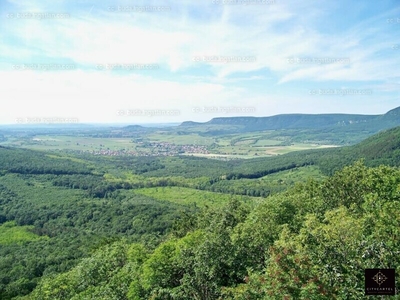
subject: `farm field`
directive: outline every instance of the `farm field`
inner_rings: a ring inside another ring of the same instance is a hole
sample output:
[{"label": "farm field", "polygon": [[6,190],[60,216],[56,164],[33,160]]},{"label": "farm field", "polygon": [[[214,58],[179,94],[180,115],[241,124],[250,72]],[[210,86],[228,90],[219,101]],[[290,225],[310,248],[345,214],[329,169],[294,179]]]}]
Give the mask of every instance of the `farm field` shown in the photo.
[{"label": "farm field", "polygon": [[39,150],[79,150],[83,151],[88,150],[119,150],[123,149],[130,150],[135,150],[136,146],[132,141],[132,139],[110,138],[98,138],[73,136],[51,135],[39,135],[28,139],[16,140],[6,143],[3,145],[15,146],[19,145],[21,147]]},{"label": "farm field", "polygon": [[54,134],[40,135],[35,135],[27,137],[10,137],[7,141],[3,141],[0,145],[26,148],[36,150],[88,152],[95,153],[101,155],[119,155],[128,153],[131,155],[171,155],[182,154],[217,159],[245,159],[257,157],[266,157],[284,154],[295,151],[333,147],[337,147],[339,145],[311,143],[288,142],[287,137],[277,135],[276,131],[255,132],[210,136],[204,136],[200,133],[186,132],[177,132],[170,130],[161,129],[147,134],[143,133],[139,133],[132,138],[126,137],[117,138],[107,137],[93,137],[82,134],[76,136],[72,135],[58,135]]},{"label": "farm field", "polygon": [[321,149],[338,147],[340,146],[334,145],[321,145],[311,144],[295,143],[289,146],[285,146],[269,147],[265,149],[265,154],[272,156],[275,155],[280,155],[288,153],[295,151],[309,150],[312,149]]}]

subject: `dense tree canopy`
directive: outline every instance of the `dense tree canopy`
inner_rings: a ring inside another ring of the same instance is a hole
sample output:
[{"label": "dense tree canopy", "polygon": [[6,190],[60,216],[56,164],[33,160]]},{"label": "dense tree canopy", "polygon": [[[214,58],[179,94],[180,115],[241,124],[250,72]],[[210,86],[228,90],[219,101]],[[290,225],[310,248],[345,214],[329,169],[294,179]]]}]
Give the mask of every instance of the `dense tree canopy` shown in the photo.
[{"label": "dense tree canopy", "polygon": [[[355,146],[317,151],[296,152],[271,158],[231,161],[220,161],[191,157],[100,157],[85,155],[58,154],[0,147],[0,299],[283,299],[359,299],[363,297],[363,273],[365,268],[395,268],[398,276],[400,269],[400,152],[400,127],[382,133]],[[171,192],[176,193],[176,199],[171,199]],[[200,198],[193,202],[193,195]]]},{"label": "dense tree canopy", "polygon": [[40,281],[33,293],[23,299],[256,299],[339,299],[361,299],[364,294],[364,268],[395,268],[398,275],[400,271],[400,169],[385,166],[370,168],[359,162],[346,168],[320,183],[313,181],[298,185],[289,191],[266,198],[253,208],[236,200],[218,208],[207,208],[197,214],[189,214],[177,221],[168,239],[153,250],[143,245],[122,240],[100,248],[91,256],[83,260],[68,272],[58,275],[46,276]]}]

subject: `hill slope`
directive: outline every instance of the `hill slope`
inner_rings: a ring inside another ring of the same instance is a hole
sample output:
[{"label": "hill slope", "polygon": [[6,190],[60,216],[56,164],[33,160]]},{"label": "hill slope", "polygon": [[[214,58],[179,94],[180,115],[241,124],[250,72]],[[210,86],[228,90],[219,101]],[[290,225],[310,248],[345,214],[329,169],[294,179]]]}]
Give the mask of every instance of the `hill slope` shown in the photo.
[{"label": "hill slope", "polygon": [[349,148],[353,155],[362,158],[364,158],[371,163],[375,164],[386,164],[394,166],[400,166],[400,127],[396,127],[381,132],[367,139],[360,143]]},{"label": "hill slope", "polygon": [[369,166],[376,166],[383,164],[394,166],[400,166],[400,127],[396,127],[376,134],[355,145],[339,148],[332,148],[328,149],[300,151],[289,153],[285,155],[267,158],[260,158],[232,163],[232,171],[227,176],[228,179],[250,178],[259,178],[272,173],[308,165],[317,165],[325,175],[330,175],[343,167],[361,159],[365,159],[365,164]]}]

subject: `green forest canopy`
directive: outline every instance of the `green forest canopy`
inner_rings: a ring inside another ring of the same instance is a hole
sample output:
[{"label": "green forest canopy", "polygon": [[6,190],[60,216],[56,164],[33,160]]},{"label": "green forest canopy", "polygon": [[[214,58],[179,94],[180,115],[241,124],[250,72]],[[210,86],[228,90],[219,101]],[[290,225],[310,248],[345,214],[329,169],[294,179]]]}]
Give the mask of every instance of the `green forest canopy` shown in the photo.
[{"label": "green forest canopy", "polygon": [[[398,269],[399,245],[399,199],[400,127],[379,133],[355,146],[314,151],[296,152],[278,157],[227,162],[190,157],[147,158],[75,156],[0,147],[0,218],[2,241],[0,248],[0,299],[13,299],[27,295],[25,299],[226,299],[281,299],[284,294],[290,299],[329,299],[358,299],[362,297],[363,269],[369,267],[393,267]],[[216,200],[204,205],[192,206],[195,195]],[[173,187],[164,198],[162,192],[164,187]],[[278,178],[291,178],[291,184],[284,184]],[[175,191],[182,201],[174,200],[171,192]],[[229,194],[255,196],[260,198],[229,196]],[[317,180],[306,180],[311,173]],[[203,191],[221,192],[227,195]]]},{"label": "green forest canopy", "polygon": [[223,207],[205,209],[199,214],[180,219],[166,240],[153,250],[139,243],[131,243],[121,240],[98,249],[91,257],[83,260],[68,272],[43,278],[33,292],[22,299],[255,299],[361,299],[364,294],[364,268],[395,268],[398,275],[400,270],[400,169],[385,166],[369,168],[359,162],[320,182],[311,181],[297,186],[289,191],[269,197],[252,209],[235,199]]}]

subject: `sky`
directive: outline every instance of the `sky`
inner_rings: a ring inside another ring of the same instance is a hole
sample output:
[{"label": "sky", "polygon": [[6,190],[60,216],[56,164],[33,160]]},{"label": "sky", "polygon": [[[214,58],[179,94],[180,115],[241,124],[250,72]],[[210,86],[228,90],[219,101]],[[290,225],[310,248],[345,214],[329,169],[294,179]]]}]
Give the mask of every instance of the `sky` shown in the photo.
[{"label": "sky", "polygon": [[204,122],[216,117],[249,116],[267,116],[290,113],[335,113],[382,114],[400,105],[400,6],[398,0],[365,1],[329,0],[171,0],[155,1],[51,0],[0,0],[0,124],[39,123],[175,123],[189,120]]}]

